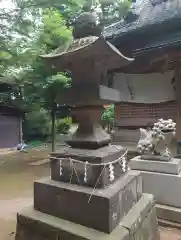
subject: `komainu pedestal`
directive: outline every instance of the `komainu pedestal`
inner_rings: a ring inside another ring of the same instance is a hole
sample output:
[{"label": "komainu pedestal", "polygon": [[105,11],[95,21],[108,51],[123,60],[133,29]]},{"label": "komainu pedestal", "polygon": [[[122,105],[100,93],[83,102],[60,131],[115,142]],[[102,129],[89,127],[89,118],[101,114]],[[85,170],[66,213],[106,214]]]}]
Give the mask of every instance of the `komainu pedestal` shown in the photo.
[{"label": "komainu pedestal", "polygon": [[[119,146],[110,145],[111,138],[102,128],[99,123],[102,109],[101,105],[119,101],[120,94],[117,90],[101,85],[105,82],[107,70],[113,67],[127,64],[132,60],[125,57],[109,43],[105,41],[102,37],[90,36],[93,33],[92,28],[96,26],[95,22],[90,22],[91,14],[87,14],[90,18],[84,23],[84,27],[89,34],[84,38],[75,39],[66,51],[62,53],[56,53],[46,56],[51,64],[59,70],[68,69],[72,72],[72,88],[67,90],[63,95],[61,92],[57,100],[59,104],[66,103],[74,107],[79,126],[72,139],[67,142],[68,146],[56,152],[51,154],[51,177],[34,183],[34,206],[19,213],[17,217],[17,227],[16,240],[142,240],[154,240],[159,239],[155,205],[155,203],[152,195],[142,194],[142,179],[139,172],[132,171],[128,171],[127,164],[127,150]],[[78,23],[82,22],[82,16],[78,19]],[[77,36],[76,32],[74,28],[74,34]]]},{"label": "komainu pedestal", "polygon": [[180,189],[181,183],[181,159],[173,157],[171,146],[171,142],[175,134],[176,130],[176,123],[174,123],[172,119],[165,120],[161,119],[154,124],[153,128],[148,131],[141,128],[141,137],[138,143],[138,147],[140,151],[141,155],[134,158],[130,161],[130,165],[131,169],[140,171],[142,175],[143,179],[143,192],[153,194],[155,197],[158,217],[159,217],[161,222],[170,221],[174,222],[181,223],[181,193]]},{"label": "komainu pedestal", "polygon": [[173,158],[169,161],[164,161],[158,157],[152,156],[152,160],[149,155],[149,159],[144,158],[143,160],[141,156],[133,158],[130,162],[131,169],[140,171],[143,179],[143,192],[145,193],[154,194],[155,198],[157,205],[156,205],[158,217],[162,220],[166,220],[178,223],[181,223],[181,193],[180,189],[181,183],[181,159]]}]

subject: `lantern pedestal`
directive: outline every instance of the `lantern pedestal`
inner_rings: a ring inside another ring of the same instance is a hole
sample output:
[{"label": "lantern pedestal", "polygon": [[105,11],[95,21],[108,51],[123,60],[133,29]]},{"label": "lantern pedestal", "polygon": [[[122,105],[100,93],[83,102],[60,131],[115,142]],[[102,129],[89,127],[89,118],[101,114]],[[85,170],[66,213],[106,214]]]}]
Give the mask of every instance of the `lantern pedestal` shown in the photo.
[{"label": "lantern pedestal", "polygon": [[156,204],[157,209],[157,213],[159,218],[164,220],[168,220],[174,222],[181,223],[181,192],[179,191],[181,184],[181,159],[173,158],[169,161],[158,160],[152,159],[154,160],[150,160],[141,159],[141,157],[136,157],[131,160],[129,164],[132,170],[137,170],[141,171],[141,174],[143,178],[143,192],[146,193],[153,194],[155,198],[157,205]]},{"label": "lantern pedestal", "polygon": [[[155,204],[152,195],[142,194],[142,178],[139,172],[135,171],[127,171],[126,151],[123,147],[107,144],[105,147],[101,139],[91,137],[93,132],[97,136],[96,132],[87,131],[87,139],[93,144],[94,148],[90,149],[81,148],[73,147],[68,147],[62,148],[59,152],[51,154],[51,178],[38,181],[34,183],[34,207],[25,210],[18,214],[16,240],[50,240],[65,239],[69,240],[74,239],[101,240],[105,239],[118,240],[149,239],[155,240],[159,238]],[[85,134],[84,129],[80,126],[70,142],[77,142],[77,138]],[[87,118],[87,123],[91,123],[90,118]],[[79,142],[81,147],[83,142]],[[93,114],[95,119],[96,114]]]}]

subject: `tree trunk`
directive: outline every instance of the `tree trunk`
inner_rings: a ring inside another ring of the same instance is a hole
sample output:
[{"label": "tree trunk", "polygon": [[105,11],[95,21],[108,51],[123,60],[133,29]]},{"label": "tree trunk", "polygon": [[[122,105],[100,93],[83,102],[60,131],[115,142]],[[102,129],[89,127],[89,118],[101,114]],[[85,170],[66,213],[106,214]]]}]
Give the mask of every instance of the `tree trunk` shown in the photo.
[{"label": "tree trunk", "polygon": [[52,145],[52,152],[56,151],[55,150],[56,138],[56,129],[55,125],[56,117],[56,105],[55,103],[52,107],[51,114],[51,119],[52,123],[51,127],[51,131]]}]

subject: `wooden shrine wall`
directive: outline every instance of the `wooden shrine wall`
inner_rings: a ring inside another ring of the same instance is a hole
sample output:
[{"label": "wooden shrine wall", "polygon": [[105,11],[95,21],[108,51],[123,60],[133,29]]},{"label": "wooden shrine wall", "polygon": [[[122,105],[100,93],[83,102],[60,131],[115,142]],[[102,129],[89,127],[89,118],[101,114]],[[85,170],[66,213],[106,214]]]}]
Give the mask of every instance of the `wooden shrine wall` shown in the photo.
[{"label": "wooden shrine wall", "polygon": [[171,101],[169,102],[162,103],[156,104],[148,104],[126,103],[119,103],[121,104],[115,106],[115,133],[113,137],[113,141],[117,143],[122,142],[128,142],[137,143],[140,137],[140,133],[139,128],[144,127],[142,128],[147,128],[147,126],[153,124],[157,119],[161,118],[166,119],[171,118],[176,121],[177,112],[176,107],[176,103],[175,101]]},{"label": "wooden shrine wall", "polygon": [[176,120],[177,113],[176,108],[176,102],[174,101],[169,101],[171,102],[167,102],[155,104],[149,104],[129,103],[121,103],[115,106],[115,125],[121,127],[126,127],[130,128],[139,127],[144,127],[151,123],[154,123],[157,119],[162,118],[168,119],[169,118]]}]

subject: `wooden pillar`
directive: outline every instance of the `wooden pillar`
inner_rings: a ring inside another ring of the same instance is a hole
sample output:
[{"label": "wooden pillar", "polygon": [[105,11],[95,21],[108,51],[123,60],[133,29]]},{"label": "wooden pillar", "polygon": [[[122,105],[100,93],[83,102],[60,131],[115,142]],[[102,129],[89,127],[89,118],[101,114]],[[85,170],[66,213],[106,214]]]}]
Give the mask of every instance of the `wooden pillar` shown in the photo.
[{"label": "wooden pillar", "polygon": [[181,154],[181,64],[179,64],[176,66],[175,73],[175,87],[176,103],[176,112],[177,110],[176,117],[176,134],[177,148],[177,152],[180,156]]}]

